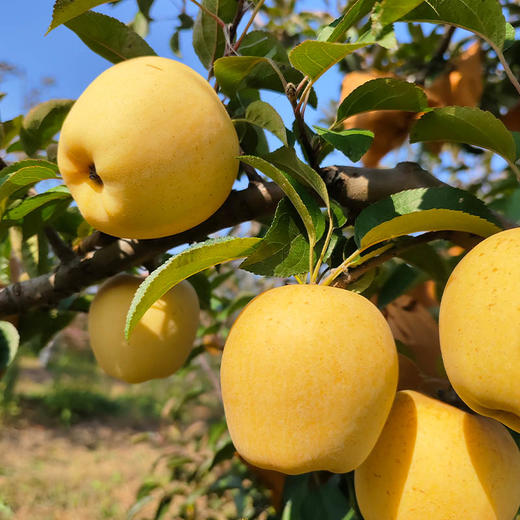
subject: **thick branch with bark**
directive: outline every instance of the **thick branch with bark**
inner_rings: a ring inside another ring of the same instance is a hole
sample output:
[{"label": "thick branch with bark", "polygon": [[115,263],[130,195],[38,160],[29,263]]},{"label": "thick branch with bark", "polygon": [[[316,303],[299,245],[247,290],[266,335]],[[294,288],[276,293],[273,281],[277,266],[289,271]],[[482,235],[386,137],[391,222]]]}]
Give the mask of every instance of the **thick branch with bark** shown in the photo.
[{"label": "thick branch with bark", "polygon": [[[148,240],[119,239],[99,233],[87,238],[76,250],[77,255],[67,261],[61,263],[55,271],[26,281],[11,284],[0,291],[0,316],[22,312],[31,308],[56,306],[59,301],[124,270],[147,263],[158,255],[176,246],[201,240],[217,231],[273,214],[277,204],[283,196],[281,189],[273,183],[252,182],[246,190],[232,192],[222,207],[210,218],[195,228],[173,236]],[[373,169],[335,166],[324,168],[322,174],[332,197],[353,212],[357,212],[367,205],[404,189],[435,186],[443,184],[415,163],[404,162],[391,169]]]}]

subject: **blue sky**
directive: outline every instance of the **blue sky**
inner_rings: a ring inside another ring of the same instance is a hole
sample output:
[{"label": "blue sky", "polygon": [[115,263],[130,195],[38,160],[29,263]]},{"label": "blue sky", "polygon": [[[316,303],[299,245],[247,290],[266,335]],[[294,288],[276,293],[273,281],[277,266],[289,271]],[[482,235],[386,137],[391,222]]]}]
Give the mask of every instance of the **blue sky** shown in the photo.
[{"label": "blue sky", "polygon": [[[7,120],[27,111],[28,105],[54,98],[77,98],[93,79],[112,64],[92,52],[75,34],[62,25],[45,36],[52,14],[53,0],[17,0],[12,2],[3,2],[0,20],[0,60],[18,66],[20,74],[6,74],[0,86],[0,91],[7,94],[0,102],[0,120]],[[170,49],[169,42],[182,4],[181,0],[156,0],[150,14],[156,21],[151,24],[147,41],[159,55],[181,60],[206,77],[207,73],[200,63],[191,46],[191,31],[181,32],[181,44],[182,58],[177,58]],[[319,110],[314,110],[309,107],[306,112],[307,124],[319,124],[319,120],[323,115],[322,109],[328,109],[330,100],[338,101],[342,77],[336,66],[315,84],[319,102]],[[115,6],[101,5],[96,10],[115,17],[128,24],[133,19],[137,11],[136,0],[126,0]],[[262,98],[276,108],[289,128],[293,120],[290,104],[283,95],[262,91]],[[299,0],[298,6],[302,9],[329,9],[337,3],[329,0],[327,8],[325,0]],[[382,166],[392,166],[400,160],[406,160],[409,150],[405,149],[387,155],[382,162]],[[338,152],[329,155],[324,164],[350,164],[347,158]],[[403,24],[396,24],[397,37],[402,40],[408,36]],[[268,133],[268,139],[272,148],[281,144]],[[197,8],[189,3],[191,13]],[[47,83],[45,78],[52,78],[53,84]]]},{"label": "blue sky", "polygon": [[[93,79],[112,64],[87,48],[75,34],[63,25],[44,36],[51,19],[53,0],[19,0],[3,4],[0,20],[0,60],[18,66],[21,74],[6,74],[0,86],[0,91],[7,94],[0,103],[0,120],[7,120],[27,111],[28,105],[53,98],[77,98]],[[181,33],[181,58],[175,57],[169,46],[169,39],[177,22],[176,17],[180,10],[181,0],[156,0],[151,14],[156,21],[151,24],[147,41],[159,55],[183,61],[206,77],[207,73],[200,63],[191,46],[191,31]],[[331,100],[338,100],[342,77],[337,70],[332,70],[316,85],[320,106],[326,108]],[[99,6],[96,10],[115,17],[126,23],[133,19],[137,11],[136,1],[127,0],[114,7],[109,5]],[[262,93],[263,99],[271,103],[280,113],[289,127],[292,122],[292,114],[289,103],[284,96],[272,93]],[[309,124],[317,124],[323,112],[308,108],[306,116]],[[309,8],[322,8],[324,3],[305,0],[298,5]],[[336,161],[347,162],[345,157],[334,153]],[[273,146],[279,146],[277,139],[268,137]],[[45,78],[52,78],[53,83],[49,85]]]}]

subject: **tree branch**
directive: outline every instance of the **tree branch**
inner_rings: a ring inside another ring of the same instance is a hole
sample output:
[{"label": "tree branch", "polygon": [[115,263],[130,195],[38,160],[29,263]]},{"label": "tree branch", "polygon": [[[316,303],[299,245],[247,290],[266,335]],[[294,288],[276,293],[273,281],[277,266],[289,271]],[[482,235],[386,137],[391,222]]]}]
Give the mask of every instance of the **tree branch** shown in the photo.
[{"label": "tree branch", "polygon": [[348,270],[343,274],[339,276],[333,284],[334,287],[346,288],[351,284],[360,279],[364,274],[387,261],[418,245],[430,242],[436,240],[447,240],[466,249],[471,249],[484,238],[473,234],[448,230],[427,232],[423,234],[405,241],[386,251],[376,257],[369,259],[358,267]]},{"label": "tree branch", "polygon": [[55,229],[50,226],[45,226],[44,231],[51,247],[58,259],[63,263],[67,263],[73,261],[76,255],[72,249],[68,246]]},{"label": "tree branch", "polygon": [[[77,256],[69,261],[61,263],[55,271],[26,281],[12,284],[0,290],[0,315],[14,314],[36,307],[54,307],[61,300],[122,271],[148,262],[156,256],[176,246],[200,240],[217,231],[273,214],[277,204],[283,196],[281,189],[274,183],[252,182],[246,190],[232,192],[222,207],[206,221],[192,229],[173,236],[147,240],[119,239],[97,232],[87,238],[75,249]],[[367,205],[404,189],[442,185],[440,181],[414,163],[401,163],[391,170],[334,166],[325,168],[321,172],[332,197],[353,212],[359,211]]]},{"label": "tree branch", "polygon": [[414,162],[403,162],[398,164],[392,169],[382,169],[362,168],[346,166],[331,166],[322,169],[322,177],[327,185],[332,197],[338,202],[356,214],[370,203],[379,200],[399,191],[417,188],[441,186],[445,184]]},{"label": "tree branch", "polygon": [[445,32],[435,52],[422,71],[415,77],[415,83],[423,86],[426,80],[444,61],[444,53],[447,51],[456,28],[455,26],[449,25],[445,27]]}]

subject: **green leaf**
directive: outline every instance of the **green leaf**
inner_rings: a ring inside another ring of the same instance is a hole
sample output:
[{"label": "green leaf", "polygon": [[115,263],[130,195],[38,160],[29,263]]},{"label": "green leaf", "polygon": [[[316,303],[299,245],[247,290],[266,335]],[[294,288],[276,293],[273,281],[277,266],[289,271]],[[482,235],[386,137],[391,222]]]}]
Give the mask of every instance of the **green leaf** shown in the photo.
[{"label": "green leaf", "polygon": [[343,39],[348,29],[354,25],[370,12],[375,3],[375,0],[358,0],[353,3],[351,3],[346,13],[320,31],[318,36],[318,40],[323,41],[336,42]]},{"label": "green leaf", "polygon": [[243,56],[251,56],[264,57],[280,63],[290,64],[289,63],[287,52],[279,40],[271,33],[264,31],[257,30],[249,33],[244,37],[240,45],[240,54]]},{"label": "green leaf", "polygon": [[150,9],[152,5],[154,0],[137,0],[137,3],[140,11],[145,17],[148,21],[152,20],[150,16]]},{"label": "green leaf", "polygon": [[412,83],[392,78],[378,78],[369,81],[358,87],[354,90],[343,100],[338,109],[334,127],[350,116],[364,112],[376,110],[400,110],[414,112],[420,112],[428,108],[426,95],[421,88]]},{"label": "green leaf", "polygon": [[393,24],[383,27],[375,23],[374,24],[357,39],[357,43],[361,43],[365,42],[374,44],[375,43],[384,48],[391,50],[397,50],[398,46],[397,39],[393,28]]},{"label": "green leaf", "polygon": [[92,50],[110,62],[115,63],[139,56],[156,55],[154,51],[137,33],[117,19],[96,12],[90,11],[68,21],[65,25],[79,36],[80,39]]},{"label": "green leaf", "polygon": [[442,284],[446,283],[449,274],[446,262],[432,245],[428,244],[419,244],[400,253],[398,257],[402,259],[407,263],[425,272],[431,278]]},{"label": "green leaf", "polygon": [[378,9],[377,16],[377,23],[379,23],[383,26],[390,24],[394,22],[408,13],[424,1],[422,0],[383,0]]},{"label": "green leaf", "polygon": [[[209,69],[215,59],[222,56],[225,50],[225,37],[222,28],[212,16],[204,10],[200,9],[194,24],[192,36],[193,38],[193,47],[202,64]],[[203,0],[201,3],[206,9],[217,16],[224,22],[228,23],[232,21],[236,8],[236,0]]]},{"label": "green leaf", "polygon": [[325,204],[328,209],[330,204],[327,188],[325,183],[317,172],[297,157],[294,148],[282,147],[264,156],[269,163],[273,164],[282,170],[287,172],[303,184],[314,190],[318,194]]},{"label": "green leaf", "polygon": [[427,0],[403,17],[400,21],[412,21],[436,23],[445,23],[461,27],[477,34],[488,41],[499,49],[503,47],[506,34],[506,24],[500,3],[496,0]]},{"label": "green leaf", "polygon": [[2,176],[0,179],[0,217],[4,213],[9,197],[22,188],[27,188],[43,180],[59,178],[57,174],[57,167],[55,164],[41,160],[24,160],[3,169],[0,173]]},{"label": "green leaf", "polygon": [[376,244],[401,236],[424,231],[451,230],[468,232],[484,237],[500,231],[501,227],[484,203],[468,192],[447,186],[442,187],[424,188],[403,191],[392,195],[371,205],[362,211],[355,222],[355,239],[359,248],[364,250]]},{"label": "green leaf", "polygon": [[520,132],[516,131],[511,131],[511,134],[513,138],[515,145],[516,153],[516,157],[515,162],[519,160],[520,158]]},{"label": "green leaf", "polygon": [[310,246],[300,219],[297,213],[288,198],[283,198],[278,205],[272,223],[262,241],[252,254],[239,266],[241,268],[256,274],[266,276],[288,277],[305,273],[309,270],[309,258]]},{"label": "green leaf", "polygon": [[490,208],[503,214],[515,222],[520,223],[520,188],[517,188],[510,193],[504,196],[499,199],[494,200],[489,206]]},{"label": "green leaf", "polygon": [[381,309],[403,294],[411,289],[426,278],[418,270],[404,263],[400,263],[395,267],[390,275],[381,288],[378,293],[377,305]]},{"label": "green leaf", "polygon": [[505,51],[512,47],[515,42],[515,29],[510,23],[506,23],[506,30],[505,39],[502,50]]},{"label": "green leaf", "polygon": [[288,146],[286,130],[284,123],[281,117],[271,105],[262,101],[254,101],[246,109],[245,119],[238,119],[237,122],[245,121],[264,129],[268,130],[281,140],[284,145]]},{"label": "green leaf", "polygon": [[310,243],[314,246],[317,240],[316,233],[316,229],[311,216],[307,208],[305,203],[289,178],[286,174],[276,167],[260,157],[248,156],[241,156],[240,160],[259,170],[271,179],[275,181],[289,198],[300,216],[307,231]]},{"label": "green leaf", "polygon": [[18,349],[20,337],[15,326],[9,322],[5,321],[0,321],[0,375],[10,365],[14,358]]},{"label": "green leaf", "polygon": [[314,126],[318,134],[335,148],[345,154],[348,158],[354,162],[358,162],[361,158],[371,146],[374,136],[373,132],[368,130],[354,129],[339,131],[332,131],[327,129]]},{"label": "green leaf", "polygon": [[71,199],[70,193],[66,186],[58,186],[48,190],[45,192],[25,199],[22,203],[6,212],[3,217],[4,220],[19,220],[32,212],[48,203],[48,202],[60,199]]},{"label": "green leaf", "polygon": [[359,48],[372,44],[374,42],[350,43],[341,43],[325,42],[313,40],[307,40],[292,49],[289,55],[290,63],[297,69],[306,75],[314,82],[334,65]]},{"label": "green leaf", "polygon": [[13,119],[0,123],[0,149],[5,149],[18,134],[22,125],[23,120],[23,116],[21,115]]},{"label": "green leaf", "polygon": [[149,21],[141,11],[138,11],[135,16],[133,21],[127,24],[132,30],[142,38],[146,38],[149,32]]},{"label": "green leaf", "polygon": [[195,274],[215,265],[245,257],[251,252],[252,248],[260,242],[260,238],[234,238],[230,237],[210,240],[195,245],[172,257],[153,272],[146,279],[139,287],[132,301],[127,317],[125,336],[128,339],[133,329],[147,310],[162,296],[179,282]]},{"label": "green leaf", "polygon": [[20,137],[22,145],[27,155],[31,156],[38,150],[44,149],[52,140],[52,139],[60,130],[64,120],[75,100],[65,99],[54,99],[39,104],[32,108],[25,117],[20,132]]},{"label": "green leaf", "polygon": [[410,143],[429,141],[448,141],[464,143],[490,150],[502,156],[510,163],[514,163],[516,159],[516,146],[512,135],[500,120],[489,112],[476,108],[454,106],[434,109],[422,116],[413,127],[410,134]]},{"label": "green leaf", "polygon": [[23,168],[31,166],[35,166],[45,168],[52,170],[56,174],[58,174],[58,169],[57,165],[51,162],[39,159],[26,159],[14,163],[0,170],[0,185],[5,181],[5,177]]},{"label": "green leaf", "polygon": [[55,309],[47,310],[40,309],[36,310],[27,310],[20,314],[20,318],[18,327],[20,332],[20,343],[23,347],[36,352],[42,349],[56,333],[66,327],[76,315],[76,312],[64,311],[59,311]]},{"label": "green leaf", "polygon": [[111,0],[58,0],[54,3],[52,20],[46,34],[58,26],[65,23],[74,18],[99,5],[109,2]]},{"label": "green leaf", "polygon": [[[265,57],[245,56],[231,56],[221,58],[215,61],[214,66],[214,73],[223,93],[231,97],[235,95],[240,90],[245,88],[258,89],[265,89],[285,93],[283,83],[271,63],[273,61]],[[297,84],[303,79],[303,75],[299,71],[288,65],[283,63],[275,63],[275,65],[280,71],[287,82],[291,82]],[[310,106],[316,106],[316,99],[315,95],[309,99]]]},{"label": "green leaf", "polygon": [[338,474],[333,476],[324,484],[319,486],[309,484],[310,474],[291,476],[287,476],[284,492],[285,503],[281,518],[283,520],[314,520],[318,518],[329,520],[345,520],[350,517],[349,512],[350,507],[347,498],[339,487],[340,483]]}]

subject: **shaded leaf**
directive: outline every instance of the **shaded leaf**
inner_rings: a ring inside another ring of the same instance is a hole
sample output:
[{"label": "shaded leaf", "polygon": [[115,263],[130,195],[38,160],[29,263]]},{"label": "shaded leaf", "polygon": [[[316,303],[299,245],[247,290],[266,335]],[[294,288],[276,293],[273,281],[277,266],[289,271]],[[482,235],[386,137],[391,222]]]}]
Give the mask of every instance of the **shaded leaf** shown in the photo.
[{"label": "shaded leaf", "polygon": [[8,220],[19,220],[39,208],[51,201],[61,199],[71,199],[70,193],[66,186],[57,186],[59,187],[52,188],[43,193],[27,198],[19,205],[7,211],[4,215],[3,219]]},{"label": "shaded leaf", "polygon": [[354,25],[370,12],[375,3],[375,0],[358,0],[350,4],[346,13],[324,28],[319,32],[318,40],[322,41],[337,42],[342,39],[343,39],[348,29]]},{"label": "shaded leaf", "polygon": [[[214,70],[215,76],[223,92],[229,96],[234,96],[240,90],[245,88],[258,89],[265,89],[285,93],[283,83],[268,58],[251,56],[230,56],[221,58],[215,61],[214,66]],[[303,79],[303,75],[296,69],[284,63],[275,63],[275,65],[280,71],[287,82],[291,82],[297,84]],[[308,103],[315,107],[317,102],[315,94],[311,94]]]},{"label": "shaded leaf", "polygon": [[307,231],[310,243],[314,246],[317,240],[316,233],[316,229],[312,218],[307,207],[300,194],[287,175],[276,167],[260,157],[248,156],[241,156],[240,160],[259,170],[271,179],[276,182],[291,201],[300,216]]},{"label": "shaded leaf", "polygon": [[400,253],[398,257],[402,259],[409,264],[414,266],[426,273],[431,278],[442,284],[446,282],[449,274],[446,262],[432,245],[428,244],[419,244]]},{"label": "shaded leaf", "polygon": [[197,244],[172,257],[149,275],[139,287],[132,301],[127,317],[125,332],[127,340],[133,329],[147,310],[170,289],[186,278],[215,265],[247,256],[251,252],[253,247],[262,240],[258,238],[219,238]]},{"label": "shaded leaf", "polygon": [[154,0],[137,0],[137,2],[140,12],[145,16],[147,20],[151,21],[150,13],[150,9],[152,5]]},{"label": "shaded leaf", "polygon": [[[204,10],[200,9],[194,24],[192,36],[193,38],[193,47],[202,64],[209,70],[214,60],[222,56],[225,50],[225,37],[222,28],[212,16]],[[232,21],[236,8],[236,0],[203,0],[201,3],[207,10],[214,14],[224,22],[228,23]]]},{"label": "shaded leaf", "polygon": [[[245,121],[265,129],[269,131],[279,138],[285,146],[288,146],[286,130],[284,123],[281,117],[271,105],[262,101],[254,101],[246,108]],[[238,122],[243,121],[242,119],[237,119]]]},{"label": "shaded leaf", "polygon": [[96,12],[90,11],[68,21],[65,25],[79,36],[80,39],[92,50],[104,58],[113,63],[117,63],[124,60],[140,56],[156,55],[152,48],[137,33],[117,19]]},{"label": "shaded leaf", "polygon": [[378,292],[378,296],[377,303],[379,308],[383,308],[391,302],[412,288],[425,278],[418,270],[404,263],[400,263],[395,268]]},{"label": "shaded leaf", "polygon": [[24,160],[3,169],[0,173],[3,177],[0,178],[0,217],[4,213],[9,197],[22,188],[27,188],[43,180],[58,178],[56,165],[47,161],[39,160]]},{"label": "shaded leaf", "polygon": [[400,236],[423,231],[452,230],[468,232],[485,237],[501,230],[500,226],[491,212],[484,203],[468,192],[450,187],[444,186],[440,187],[413,189],[400,192],[373,204],[362,211],[355,222],[355,239],[359,248],[365,249],[375,244]]},{"label": "shaded leaf", "polygon": [[354,129],[339,131],[333,131],[315,126],[317,133],[326,141],[344,154],[351,160],[355,162],[359,161],[369,148],[371,145],[374,137],[374,133],[368,130]]},{"label": "shaded leaf", "polygon": [[477,34],[491,43],[499,49],[503,46],[506,34],[506,24],[500,3],[496,0],[427,0],[403,17],[400,21],[413,21],[450,24],[464,28]]},{"label": "shaded leaf", "polygon": [[384,26],[394,22],[408,13],[424,1],[422,0],[383,0],[378,8],[377,17],[377,22]]},{"label": "shaded leaf", "polygon": [[10,365],[14,358],[18,349],[20,338],[17,330],[15,326],[9,322],[5,321],[0,321],[0,375]]},{"label": "shaded leaf", "polygon": [[51,141],[54,136],[59,132],[65,118],[73,104],[75,100],[65,99],[54,99],[39,104],[32,108],[25,117],[20,132],[20,139],[23,147],[27,155],[32,155],[38,150],[44,149]]},{"label": "shaded leaf", "polygon": [[4,122],[0,124],[0,148],[5,149],[11,142],[19,133],[23,120],[23,116],[22,115]]},{"label": "shaded leaf", "polygon": [[414,84],[393,78],[378,78],[366,82],[352,91],[349,95],[344,98],[338,109],[334,127],[345,119],[356,114],[376,110],[400,110],[414,112],[420,112],[428,108],[428,104],[426,95],[422,89]]},{"label": "shaded leaf", "polygon": [[299,159],[294,148],[282,147],[272,152],[263,157],[269,162],[275,165],[279,168],[289,173],[300,182],[314,190],[320,197],[328,208],[330,204],[327,188],[325,183],[318,173],[308,165]]},{"label": "shaded leaf", "polygon": [[265,57],[280,63],[289,64],[289,60],[287,52],[279,40],[271,33],[264,31],[257,30],[249,33],[244,37],[240,45],[240,54],[243,56],[250,56]]},{"label": "shaded leaf", "polygon": [[508,162],[513,163],[516,159],[516,145],[513,137],[502,122],[489,112],[476,108],[452,106],[441,108],[433,109],[422,116],[413,127],[410,134],[410,143],[429,141],[449,141],[469,144],[490,150],[504,157]]},{"label": "shaded leaf", "polygon": [[244,269],[259,275],[285,277],[306,273],[309,269],[309,258],[310,246],[300,219],[296,211],[288,199],[284,198],[279,202],[271,225],[262,241],[252,254],[239,266]]},{"label": "shaded leaf", "polygon": [[350,506],[346,497],[339,487],[339,475],[332,476],[325,484],[318,486],[308,484],[310,476],[306,475],[288,476],[286,480],[284,493],[285,505],[281,516],[281,520],[313,520],[320,518],[331,520],[345,520],[352,517],[349,512]]}]

